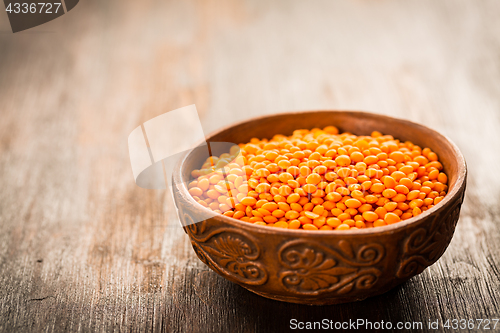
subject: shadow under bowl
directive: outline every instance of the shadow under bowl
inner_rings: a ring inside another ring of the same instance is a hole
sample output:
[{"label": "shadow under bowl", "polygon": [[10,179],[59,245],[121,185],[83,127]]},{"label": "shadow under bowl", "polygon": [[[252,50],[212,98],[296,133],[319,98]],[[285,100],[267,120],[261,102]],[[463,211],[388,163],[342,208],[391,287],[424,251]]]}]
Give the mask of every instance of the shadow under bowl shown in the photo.
[{"label": "shadow under bowl", "polygon": [[[197,203],[190,195],[186,186],[192,170],[199,168],[206,157],[195,149],[183,156],[173,174],[174,196],[181,220],[199,259],[223,277],[257,294],[271,299],[288,302],[319,305],[334,304],[356,301],[384,293],[421,272],[440,258],[451,241],[459,216],[466,185],[466,164],[463,156],[455,144],[443,135],[424,126],[408,121],[371,113],[352,111],[311,111],[283,113],[252,119],[217,131],[206,139],[210,142],[221,142],[246,143],[253,137],[270,139],[276,134],[291,135],[294,130],[318,128],[334,125],[342,132],[348,132],[358,135],[370,135],[373,130],[392,135],[402,141],[408,140],[423,148],[428,147],[437,153],[448,177],[449,192],[440,203],[416,217],[390,225],[376,228],[342,231],[320,231],[292,230],[255,225],[214,213]],[[211,151],[216,156],[226,151]]]}]

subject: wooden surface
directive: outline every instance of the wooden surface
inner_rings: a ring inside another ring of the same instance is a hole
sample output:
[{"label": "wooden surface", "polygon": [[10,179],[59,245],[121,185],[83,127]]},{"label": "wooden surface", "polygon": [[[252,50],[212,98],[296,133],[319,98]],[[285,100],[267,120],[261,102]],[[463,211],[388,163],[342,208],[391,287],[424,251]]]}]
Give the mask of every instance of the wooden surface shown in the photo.
[{"label": "wooden surface", "polygon": [[[500,5],[499,1],[398,1],[394,0],[310,1],[107,1],[87,0],[59,19],[25,32],[11,34],[5,12],[0,17],[0,332],[108,331],[263,332],[287,331],[292,317],[300,321],[366,319],[373,321],[421,321],[454,319],[499,318],[500,298],[500,188],[498,143],[500,139]],[[312,109],[353,109],[373,111],[417,121],[447,134],[463,151],[469,167],[468,190],[454,239],[443,257],[425,272],[387,294],[357,303],[324,307],[309,307],[271,301],[252,294],[214,274],[197,259],[179,225],[168,192],[139,189],[134,183],[128,157],[127,136],[137,125],[157,115],[193,103],[197,105],[206,133],[247,117],[289,110]]]}]

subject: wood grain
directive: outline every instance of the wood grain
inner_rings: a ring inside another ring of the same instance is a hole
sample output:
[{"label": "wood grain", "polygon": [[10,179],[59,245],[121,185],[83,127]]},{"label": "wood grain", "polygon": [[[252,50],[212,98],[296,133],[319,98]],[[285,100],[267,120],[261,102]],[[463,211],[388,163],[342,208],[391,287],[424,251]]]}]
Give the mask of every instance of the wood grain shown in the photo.
[{"label": "wood grain", "polygon": [[[72,11],[58,19],[28,31],[11,34],[5,13],[0,15],[0,331],[67,331],[270,332],[287,331],[292,317],[302,321],[363,319],[391,321],[422,321],[461,318],[498,318],[500,305],[500,188],[498,143],[500,139],[500,4],[494,0],[399,1],[393,0],[311,1],[104,1],[81,1]],[[249,117],[290,110],[313,109],[352,109],[373,111],[420,122],[449,136],[463,151],[469,167],[468,188],[460,220],[450,247],[436,264],[395,290],[366,301],[337,306],[311,307],[276,302],[259,297],[209,271],[196,257],[180,227],[167,192],[145,190],[135,187],[128,159],[127,136],[139,124],[161,113],[194,103],[198,107],[206,133]]]}]

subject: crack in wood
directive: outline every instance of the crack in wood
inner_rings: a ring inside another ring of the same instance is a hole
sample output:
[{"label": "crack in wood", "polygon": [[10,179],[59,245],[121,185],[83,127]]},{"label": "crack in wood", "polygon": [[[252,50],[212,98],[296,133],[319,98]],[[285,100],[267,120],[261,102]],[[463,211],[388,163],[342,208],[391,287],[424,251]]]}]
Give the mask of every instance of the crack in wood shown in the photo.
[{"label": "crack in wood", "polygon": [[47,296],[39,298],[32,298],[27,300],[30,301],[41,301],[45,300],[49,298],[54,298],[55,300],[55,296],[51,295],[50,295],[48,296]]}]

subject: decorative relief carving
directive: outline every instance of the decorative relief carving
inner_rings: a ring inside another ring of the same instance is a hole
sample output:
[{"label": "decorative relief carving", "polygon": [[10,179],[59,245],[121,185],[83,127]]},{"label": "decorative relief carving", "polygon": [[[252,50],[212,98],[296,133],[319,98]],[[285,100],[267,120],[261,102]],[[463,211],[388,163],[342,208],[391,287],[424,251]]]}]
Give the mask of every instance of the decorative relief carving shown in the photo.
[{"label": "decorative relief carving", "polygon": [[285,244],[279,251],[279,261],[283,268],[279,273],[280,281],[285,288],[293,293],[305,295],[316,295],[327,292],[334,292],[339,295],[346,294],[357,289],[369,289],[376,283],[381,272],[375,265],[381,261],[385,254],[385,250],[382,245],[375,243],[365,245],[357,249],[353,249],[350,243],[343,240],[338,243],[338,248],[330,248],[309,241],[297,240]]},{"label": "decorative relief carving", "polygon": [[462,202],[463,202],[463,193],[462,196],[457,202],[457,204],[448,210],[437,215],[433,220],[429,228],[419,228],[407,237],[403,244],[403,257],[396,274],[398,278],[407,278],[420,273],[428,266],[432,264],[443,254],[451,239],[458,221]]},{"label": "decorative relief carving", "polygon": [[[232,277],[239,282],[251,285],[260,285],[265,283],[268,278],[268,273],[262,264],[257,261],[260,256],[261,252],[260,248],[249,234],[241,230],[229,228],[219,228],[215,230],[211,230],[207,226],[207,220],[197,223],[186,225],[185,229],[192,239],[192,245],[199,258],[213,269],[221,274]],[[185,214],[184,219],[186,220],[191,217]]]},{"label": "decorative relief carving", "polygon": [[193,220],[189,214],[185,213],[181,215],[183,216],[183,221],[184,229],[188,234],[195,235],[204,233],[206,228],[206,220],[196,223],[195,224]]},{"label": "decorative relief carving", "polygon": [[205,264],[212,268],[205,254],[197,243],[193,241],[191,241],[192,246],[199,259]]}]

